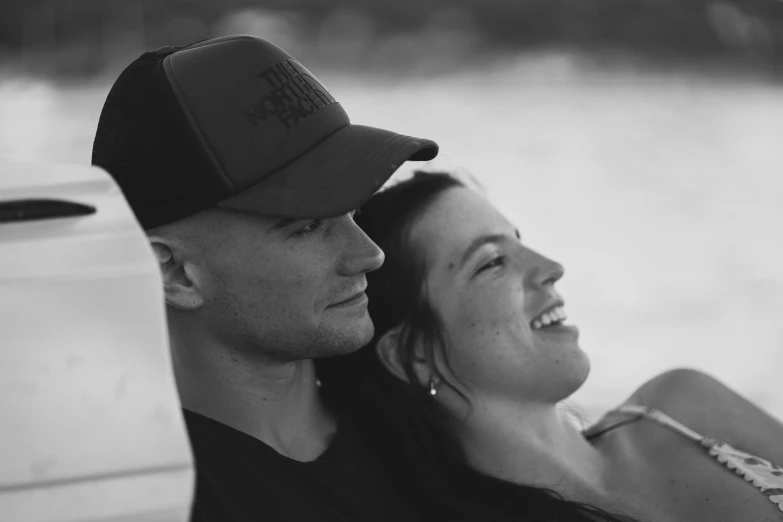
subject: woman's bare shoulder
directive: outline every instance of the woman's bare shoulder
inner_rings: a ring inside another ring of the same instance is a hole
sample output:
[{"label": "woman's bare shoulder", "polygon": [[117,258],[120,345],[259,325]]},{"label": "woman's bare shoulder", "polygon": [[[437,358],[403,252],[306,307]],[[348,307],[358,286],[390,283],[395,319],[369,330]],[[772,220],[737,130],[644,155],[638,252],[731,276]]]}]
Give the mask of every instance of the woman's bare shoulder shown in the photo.
[{"label": "woman's bare shoulder", "polygon": [[660,410],[700,434],[724,441],[738,448],[779,464],[783,463],[783,424],[748,400],[715,378],[703,372],[692,369],[681,368],[667,371],[651,379],[635,391],[625,403],[645,405]]}]

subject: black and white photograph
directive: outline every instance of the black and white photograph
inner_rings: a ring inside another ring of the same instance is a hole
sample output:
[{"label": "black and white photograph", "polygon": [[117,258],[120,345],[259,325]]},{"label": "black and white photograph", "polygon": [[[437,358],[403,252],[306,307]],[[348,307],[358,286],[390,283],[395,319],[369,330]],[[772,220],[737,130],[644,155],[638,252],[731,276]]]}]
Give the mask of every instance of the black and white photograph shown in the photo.
[{"label": "black and white photograph", "polygon": [[783,522],[783,1],[777,0],[6,0],[0,3],[0,522]]}]

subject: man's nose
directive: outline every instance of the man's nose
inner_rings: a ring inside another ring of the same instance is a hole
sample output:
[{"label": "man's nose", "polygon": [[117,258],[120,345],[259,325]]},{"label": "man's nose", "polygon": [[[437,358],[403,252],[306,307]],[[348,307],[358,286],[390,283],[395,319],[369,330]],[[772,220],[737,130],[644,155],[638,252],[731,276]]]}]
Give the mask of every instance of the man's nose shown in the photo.
[{"label": "man's nose", "polygon": [[349,239],[346,241],[341,268],[342,275],[352,276],[369,272],[376,270],[382,266],[385,256],[383,252],[351,218],[348,218],[347,228]]}]

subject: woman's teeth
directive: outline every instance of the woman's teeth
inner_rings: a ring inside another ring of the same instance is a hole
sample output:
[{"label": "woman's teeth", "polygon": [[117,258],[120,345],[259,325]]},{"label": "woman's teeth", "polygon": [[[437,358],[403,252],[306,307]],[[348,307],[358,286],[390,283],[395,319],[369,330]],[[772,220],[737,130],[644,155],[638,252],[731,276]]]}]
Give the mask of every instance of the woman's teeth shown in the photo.
[{"label": "woman's teeth", "polygon": [[531,322],[532,327],[534,330],[538,330],[549,325],[561,323],[567,319],[563,307],[556,307],[542,314]]}]

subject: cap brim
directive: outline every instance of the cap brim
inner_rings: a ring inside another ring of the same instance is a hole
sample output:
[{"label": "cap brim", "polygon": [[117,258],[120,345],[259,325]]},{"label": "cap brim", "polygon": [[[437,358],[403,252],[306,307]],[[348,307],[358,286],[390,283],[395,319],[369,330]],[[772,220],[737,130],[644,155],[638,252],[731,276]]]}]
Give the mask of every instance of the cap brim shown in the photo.
[{"label": "cap brim", "polygon": [[287,218],[318,218],[338,216],[359,207],[372,196],[405,161],[429,161],[438,154],[438,145],[433,141],[398,134],[378,128],[349,124],[332,134],[301,157],[286,165],[264,180],[218,203],[220,207]]}]

